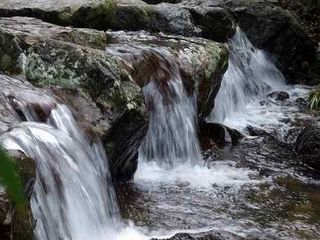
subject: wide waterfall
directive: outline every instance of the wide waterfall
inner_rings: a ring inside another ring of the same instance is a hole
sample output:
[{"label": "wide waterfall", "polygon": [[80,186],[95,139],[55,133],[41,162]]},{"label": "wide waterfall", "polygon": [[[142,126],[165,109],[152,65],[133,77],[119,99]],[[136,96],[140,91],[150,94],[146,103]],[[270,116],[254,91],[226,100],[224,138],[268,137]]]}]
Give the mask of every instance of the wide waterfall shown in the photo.
[{"label": "wide waterfall", "polygon": [[263,99],[266,94],[271,91],[283,89],[285,86],[285,81],[284,77],[264,51],[256,48],[251,44],[249,40],[238,26],[235,34],[231,39],[229,43],[230,53],[229,62],[229,66],[223,78],[220,90],[215,100],[215,106],[209,119],[210,121],[219,122],[224,122],[228,123],[231,117],[238,113],[246,111],[246,106],[250,101],[258,99]]},{"label": "wide waterfall", "polygon": [[[19,123],[13,126],[11,131],[1,136],[0,142],[5,148],[20,150],[36,161],[37,174],[31,201],[32,212],[36,222],[35,235],[38,240],[53,240],[64,239],[76,240],[105,239],[114,236],[120,224],[119,212],[115,194],[108,168],[107,158],[100,142],[90,143],[86,136],[79,128],[69,109],[65,105],[56,104],[51,111],[50,115],[45,123],[39,123],[37,115],[28,102],[23,102],[21,96],[13,101],[19,104],[20,110],[28,121]],[[44,99],[38,98],[39,103]]]}]

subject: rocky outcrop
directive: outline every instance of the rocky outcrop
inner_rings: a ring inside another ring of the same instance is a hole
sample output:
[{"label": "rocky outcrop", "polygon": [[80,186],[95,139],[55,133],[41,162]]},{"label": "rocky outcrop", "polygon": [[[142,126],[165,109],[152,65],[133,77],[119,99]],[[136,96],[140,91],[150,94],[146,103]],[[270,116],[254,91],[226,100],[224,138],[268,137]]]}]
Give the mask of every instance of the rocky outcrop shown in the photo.
[{"label": "rocky outcrop", "polygon": [[[179,233],[170,238],[166,239],[161,239],[164,240],[238,240],[245,239],[241,237],[231,233],[223,231],[210,231],[208,232],[198,233],[194,234],[184,233]],[[161,240],[159,239],[151,239],[154,240]]]},{"label": "rocky outcrop", "polygon": [[302,130],[298,137],[296,141],[296,151],[301,155],[304,162],[306,164],[314,168],[315,169],[320,170],[320,128],[319,124],[315,124],[306,127]]},{"label": "rocky outcrop", "polygon": [[[88,131],[101,137],[111,163],[111,171],[116,179],[129,179],[134,173],[137,163],[137,152],[144,135],[148,119],[148,115],[143,98],[142,89],[148,82],[158,67],[155,62],[161,63],[161,57],[155,55],[153,59],[147,56],[146,49],[152,52],[165,51],[175,59],[179,65],[184,84],[189,94],[197,94],[199,110],[199,118],[203,119],[209,114],[213,106],[215,96],[219,88],[222,75],[226,69],[227,65],[228,52],[224,45],[215,43],[209,40],[171,36],[160,34],[154,35],[143,32],[109,32],[105,33],[94,30],[63,27],[43,22],[34,18],[15,17],[0,19],[0,48],[1,54],[0,69],[8,74],[19,74],[35,85],[49,88],[75,110],[75,114]],[[86,127],[86,122],[95,127]],[[126,59],[132,61],[129,65]]]}]

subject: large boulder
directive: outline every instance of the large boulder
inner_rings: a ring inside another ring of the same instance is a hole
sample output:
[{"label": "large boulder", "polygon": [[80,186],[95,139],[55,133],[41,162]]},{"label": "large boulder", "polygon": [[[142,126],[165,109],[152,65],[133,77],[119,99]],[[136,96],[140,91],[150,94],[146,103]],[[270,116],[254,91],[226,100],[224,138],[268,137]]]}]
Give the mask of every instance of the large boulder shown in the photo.
[{"label": "large boulder", "polygon": [[[204,119],[210,112],[213,106],[215,96],[220,86],[222,76],[227,67],[228,52],[225,46],[211,41],[198,38],[192,38],[178,37],[159,34],[154,35],[143,32],[101,32],[94,30],[63,27],[43,22],[34,18],[15,17],[0,19],[0,52],[2,57],[0,63],[0,70],[10,74],[19,74],[23,76],[30,82],[37,86],[54,88],[55,94],[68,104],[76,111],[75,115],[86,125],[85,120],[95,127],[92,133],[100,135],[110,161],[112,175],[117,179],[126,180],[132,177],[136,168],[138,149],[143,139],[148,121],[148,114],[144,101],[142,90],[149,80],[150,76],[160,69],[154,62],[164,61],[158,54],[154,55],[154,59],[150,59],[145,51],[154,52],[164,50],[177,62],[182,79],[188,94],[196,94],[198,100],[199,118]],[[123,60],[132,59],[131,67]],[[119,47],[125,50],[119,52]]]},{"label": "large boulder", "polygon": [[70,0],[60,0],[56,1],[36,0],[25,1],[15,0],[6,0],[0,2],[0,17],[24,16],[37,18],[52,23],[63,25],[71,25],[77,27],[81,27],[101,29],[105,30],[110,28],[116,30],[144,30],[152,32],[162,32],[187,36],[202,36],[218,41],[226,41],[234,30],[232,17],[224,9],[212,7],[203,9],[190,7],[183,4],[173,4],[180,1],[173,0],[169,0],[164,3],[158,4],[162,1],[122,0],[80,0],[76,1]]},{"label": "large boulder", "polygon": [[103,29],[107,29],[113,20],[115,12],[115,0],[79,0],[75,1],[71,0],[61,0],[57,1],[37,0],[26,1],[16,0],[2,0],[0,3],[0,16],[3,17],[19,16],[34,17],[50,22],[62,25],[73,25],[73,26]]},{"label": "large boulder", "polygon": [[319,124],[315,124],[306,127],[302,130],[298,137],[296,141],[296,151],[301,155],[304,162],[308,165],[318,170],[320,170],[320,128]]}]

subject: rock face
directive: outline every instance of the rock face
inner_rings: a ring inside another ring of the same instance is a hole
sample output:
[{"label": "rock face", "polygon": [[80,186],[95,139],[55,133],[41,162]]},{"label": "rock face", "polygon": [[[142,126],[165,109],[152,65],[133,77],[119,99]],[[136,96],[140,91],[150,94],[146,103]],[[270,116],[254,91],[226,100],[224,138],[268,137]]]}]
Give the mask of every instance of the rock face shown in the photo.
[{"label": "rock face", "polygon": [[[168,239],[161,239],[164,240],[238,240],[245,239],[231,233],[226,232],[222,231],[210,231],[208,232],[193,234],[183,233],[179,233]],[[156,239],[151,239],[154,240],[158,240]]]},{"label": "rock face", "polygon": [[298,137],[296,141],[296,151],[301,155],[304,162],[308,165],[318,170],[320,170],[320,128],[319,124],[313,124],[315,125],[311,125],[304,128]]},{"label": "rock face", "polygon": [[[72,109],[78,109],[76,114],[79,119],[84,119],[95,127],[93,131],[102,138],[111,164],[111,171],[116,179],[126,180],[133,176],[137,163],[137,153],[139,145],[143,138],[148,121],[148,113],[145,106],[142,91],[157,67],[151,65],[156,61],[162,61],[160,57],[155,55],[153,60],[146,56],[145,49],[167,51],[180,65],[185,87],[190,95],[197,93],[200,120],[204,118],[210,113],[214,103],[214,98],[219,88],[222,75],[226,69],[228,54],[225,46],[208,40],[193,38],[176,37],[164,35],[153,35],[142,32],[111,32],[105,33],[94,30],[62,27],[43,22],[34,18],[15,17],[0,19],[0,48],[1,53],[0,70],[10,74],[22,74],[29,81],[37,86],[48,87],[61,87],[54,91],[58,96],[71,105]],[[89,108],[76,106],[81,103],[93,109],[91,116],[87,113]],[[132,50],[122,52],[123,57],[119,53],[119,47]],[[131,59],[133,68],[127,65],[125,58]],[[71,94],[61,93],[62,89],[67,89]],[[71,97],[76,96],[77,102]],[[104,47],[108,50],[103,52]]]}]

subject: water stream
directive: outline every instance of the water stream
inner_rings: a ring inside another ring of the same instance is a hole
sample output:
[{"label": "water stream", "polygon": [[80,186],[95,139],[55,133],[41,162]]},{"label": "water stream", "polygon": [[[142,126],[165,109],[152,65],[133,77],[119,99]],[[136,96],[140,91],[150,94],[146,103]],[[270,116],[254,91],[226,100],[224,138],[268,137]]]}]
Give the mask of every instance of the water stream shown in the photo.
[{"label": "water stream", "polygon": [[[20,150],[36,161],[37,174],[31,201],[32,212],[36,222],[35,233],[36,239],[47,240],[70,239],[84,240],[95,239],[103,239],[107,236],[115,236],[121,225],[117,202],[108,168],[108,162],[102,146],[100,142],[90,143],[85,134],[81,131],[72,115],[71,111],[64,105],[56,103],[53,98],[39,91],[27,87],[28,91],[15,91],[15,96],[12,96],[11,101],[15,105],[15,109],[20,111],[20,118],[27,120],[13,125],[11,131],[2,135],[0,141],[3,146],[8,149]],[[39,113],[50,112],[45,122],[40,121]],[[33,101],[41,105],[33,106]],[[9,87],[5,89],[9,91]]]},{"label": "water stream", "polygon": [[[296,155],[278,142],[264,142],[263,138],[246,138],[237,146],[229,146],[216,152],[209,152],[204,158],[200,150],[197,134],[196,109],[195,96],[186,94],[176,57],[162,48],[146,48],[125,46],[125,50],[114,47],[111,51],[132,67],[138,56],[156,59],[155,70],[146,80],[143,91],[150,118],[149,127],[146,137],[140,148],[138,169],[132,181],[124,185],[125,201],[118,204],[108,168],[108,161],[100,141],[91,142],[78,126],[70,110],[43,91],[8,79],[1,93],[10,101],[13,116],[18,119],[0,139],[1,144],[6,148],[20,150],[36,161],[37,176],[31,201],[32,213],[37,222],[35,232],[37,240],[100,240],[104,239],[119,240],[143,240],[156,236],[166,236],[181,231],[225,230],[252,239],[299,239],[307,234],[311,238],[320,234],[320,221],[316,215],[320,210],[317,206],[320,198],[318,180],[299,172]],[[309,117],[300,111],[297,101],[310,90],[302,86],[287,86],[283,77],[264,51],[254,48],[238,27],[236,33],[230,41],[230,53],[229,67],[224,76],[221,88],[215,102],[215,108],[208,120],[224,123],[245,133],[248,125],[260,128],[270,133],[285,128],[279,140],[283,141],[285,136],[294,124],[290,119],[304,119]],[[289,92],[289,100],[279,102],[266,96],[269,92],[280,90]],[[135,226],[125,224],[125,220],[132,221]]]}]

